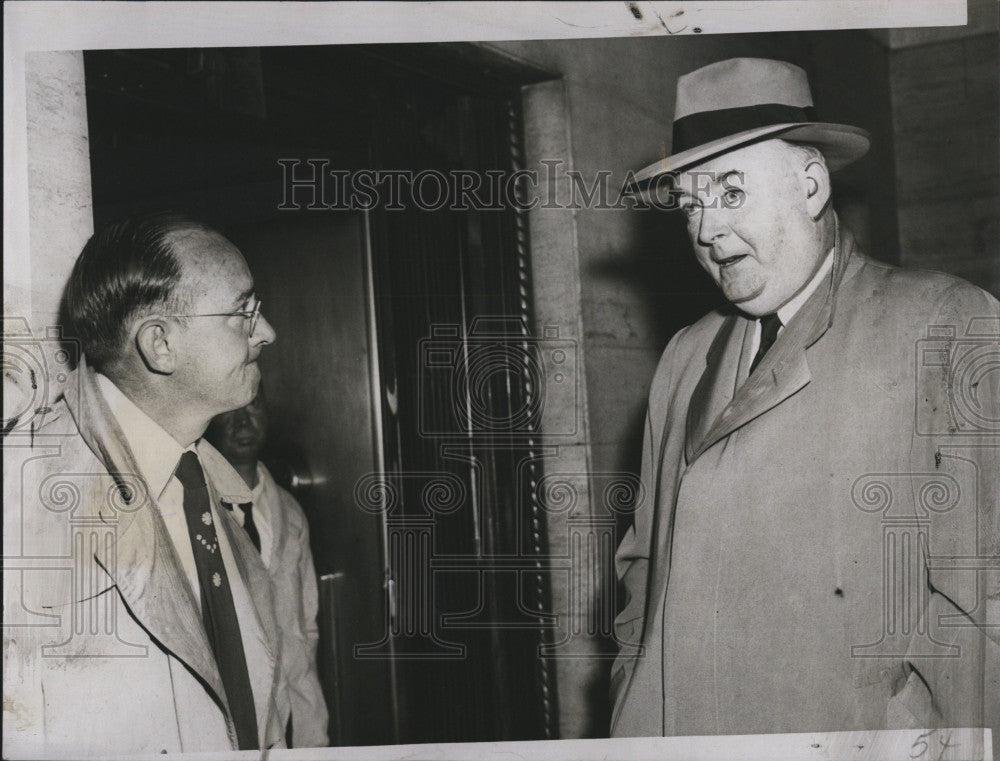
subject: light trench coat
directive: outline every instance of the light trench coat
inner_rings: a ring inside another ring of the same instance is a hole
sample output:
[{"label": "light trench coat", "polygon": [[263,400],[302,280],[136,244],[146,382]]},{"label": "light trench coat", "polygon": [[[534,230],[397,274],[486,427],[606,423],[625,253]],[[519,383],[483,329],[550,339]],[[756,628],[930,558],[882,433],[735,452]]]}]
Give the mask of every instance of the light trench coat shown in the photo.
[{"label": "light trench coat", "polygon": [[[277,701],[282,726],[286,725],[290,714],[292,725],[292,748],[321,747],[328,745],[328,714],[317,669],[318,625],[318,588],[310,544],[309,527],[304,511],[292,494],[277,484],[270,472],[262,463],[258,463],[259,499],[265,505],[254,503],[258,522],[265,514],[271,538],[268,556],[263,559],[271,580],[277,624],[280,631],[283,680],[279,686]],[[258,489],[247,497],[245,481],[232,470],[233,479],[220,475],[216,482],[221,498],[230,504],[246,502],[258,494]],[[237,506],[233,513],[242,526],[242,512]],[[217,453],[208,457],[223,457]]]},{"label": "light trench coat", "polygon": [[[68,380],[64,397],[40,419],[32,437],[10,437],[5,441],[4,722],[4,755],[41,757],[229,750],[236,747],[235,732],[216,663],[202,623],[201,613],[156,505],[149,496],[124,437],[96,386],[94,372],[84,361]],[[261,748],[283,747],[283,730],[275,701],[281,674],[279,642],[268,575],[255,548],[232,517],[222,510],[219,520],[252,603],[251,612],[263,634],[268,661],[251,669],[255,695],[269,696],[256,705]],[[206,442],[197,444],[213,501],[218,467],[230,467]]]},{"label": "light trench coat", "polygon": [[273,585],[277,619],[281,632],[283,673],[285,677],[283,690],[279,692],[279,710],[290,712],[292,725],[292,745],[297,748],[328,746],[328,714],[317,669],[318,625],[318,593],[315,569],[312,557],[308,524],[303,510],[291,493],[277,485],[267,468],[261,465],[262,477],[266,481],[264,493],[276,496],[270,515],[273,540],[272,552],[267,566]]},{"label": "light trench coat", "polygon": [[627,601],[614,626],[621,650],[612,670],[613,736],[764,733],[942,725],[976,727],[998,722],[1000,711],[990,680],[996,680],[998,628],[985,626],[990,595],[997,595],[1000,452],[1000,312],[996,299],[964,281],[938,273],[908,271],[875,262],[861,254],[848,231],[840,231],[832,273],[788,324],[749,381],[753,322],[735,311],[715,312],[678,333],[667,346],[651,386],[642,464],[645,495],[615,558]]}]

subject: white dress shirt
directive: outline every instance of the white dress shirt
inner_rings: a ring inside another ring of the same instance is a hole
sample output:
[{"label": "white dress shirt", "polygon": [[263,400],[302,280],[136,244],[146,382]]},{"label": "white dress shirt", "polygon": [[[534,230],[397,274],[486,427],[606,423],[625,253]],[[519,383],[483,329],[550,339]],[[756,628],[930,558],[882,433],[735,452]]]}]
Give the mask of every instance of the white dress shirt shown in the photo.
[{"label": "white dress shirt", "polygon": [[[265,566],[269,568],[273,549],[274,538],[272,524],[271,505],[276,503],[277,495],[268,494],[267,480],[264,476],[262,463],[258,462],[256,466],[257,474],[257,484],[250,492],[253,519],[259,535],[261,544],[260,551],[262,560]],[[244,525],[245,517],[243,510],[239,506],[241,501],[236,498],[228,499],[226,494],[220,498],[233,506],[232,515],[240,525]]]},{"label": "white dress shirt", "polygon": [[[183,485],[173,474],[184,451],[194,451],[202,464],[207,483],[209,479],[207,464],[216,469],[222,457],[200,440],[186,449],[134,403],[104,375],[96,374],[97,384],[126,439],[142,477],[145,481],[162,517],[194,596],[199,605],[201,601],[197,569],[183,505]],[[226,532],[219,524],[221,507],[212,503],[213,518],[216,522],[220,553],[227,572],[256,706],[264,706],[270,698],[270,685],[263,677],[262,665],[268,663],[270,648],[265,641],[263,630],[257,620],[253,601],[236,564]]]},{"label": "white dress shirt", "polygon": [[[196,600],[200,603],[200,593],[197,571],[183,504],[183,486],[173,474],[184,451],[197,451],[195,444],[185,448],[136,405],[104,375],[96,374],[97,385],[124,434],[142,477],[158,507]],[[228,571],[234,566],[225,555],[224,562]],[[223,541],[223,533],[219,530],[220,546]]]},{"label": "white dress shirt", "polygon": [[[781,323],[778,334],[780,335],[784,328],[824,280],[827,274],[831,271],[833,263],[833,249],[831,249],[817,271],[807,285],[787,303],[778,309],[776,313]],[[752,343],[750,356],[755,356],[760,345],[762,329],[760,317],[755,322],[754,335]]]}]

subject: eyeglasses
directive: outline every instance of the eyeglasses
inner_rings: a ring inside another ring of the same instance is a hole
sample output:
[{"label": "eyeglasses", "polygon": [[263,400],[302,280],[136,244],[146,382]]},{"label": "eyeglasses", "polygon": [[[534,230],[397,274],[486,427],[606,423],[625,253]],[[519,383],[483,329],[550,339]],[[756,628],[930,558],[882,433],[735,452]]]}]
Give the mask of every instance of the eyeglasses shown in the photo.
[{"label": "eyeglasses", "polygon": [[249,320],[249,326],[248,337],[252,338],[261,313],[261,300],[257,297],[253,308],[249,310],[240,310],[222,313],[182,314],[163,315],[164,317],[181,318],[219,316],[231,317],[240,316]]}]

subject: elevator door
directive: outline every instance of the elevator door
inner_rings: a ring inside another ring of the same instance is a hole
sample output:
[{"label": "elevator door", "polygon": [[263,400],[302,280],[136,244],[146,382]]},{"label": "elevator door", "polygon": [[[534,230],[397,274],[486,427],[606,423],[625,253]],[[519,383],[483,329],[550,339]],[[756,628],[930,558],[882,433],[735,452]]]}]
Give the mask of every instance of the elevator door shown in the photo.
[{"label": "elevator door", "polygon": [[[174,209],[219,228],[243,250],[254,273],[266,315],[279,336],[260,359],[273,428],[266,462],[298,496],[309,518],[317,570],[324,579],[320,665],[331,713],[331,742],[339,745],[554,738],[558,709],[552,664],[537,655],[547,636],[541,611],[549,610],[547,579],[534,568],[547,553],[544,515],[533,503],[517,464],[533,459],[531,439],[511,443],[489,426],[471,431],[462,423],[473,390],[482,391],[474,409],[501,423],[535,399],[521,376],[506,370],[462,380],[465,363],[425,363],[420,352],[429,338],[444,338],[451,358],[488,354],[498,340],[477,328],[502,325],[504,356],[516,352],[533,332],[527,219],[510,208],[426,210],[404,198],[404,209],[384,203],[364,214],[342,208],[315,208],[307,192],[296,210],[289,210],[284,162],[319,162],[339,171],[510,173],[522,154],[519,86],[543,76],[471,46],[340,46],[245,49],[88,51],[85,57],[95,226],[141,211]],[[424,516],[426,476],[439,476],[471,498],[432,515],[433,556],[408,567],[387,549],[402,535],[358,486],[383,481],[402,487],[395,517],[407,530]],[[445,658],[427,658],[405,627],[406,594],[432,583],[434,605],[417,595],[419,620],[449,641]]]},{"label": "elevator door", "polygon": [[331,717],[330,734],[334,744],[389,743],[394,735],[388,661],[353,659],[353,644],[377,640],[384,629],[384,599],[381,544],[382,516],[358,509],[354,496],[355,485],[369,474],[378,472],[376,428],[372,402],[375,373],[369,317],[372,306],[369,284],[366,221],[361,212],[337,212],[314,217],[298,215],[237,227],[227,232],[249,261],[262,302],[262,310],[276,331],[277,341],[262,353],[261,370],[270,417],[269,447],[265,459],[297,496],[309,518],[313,553],[321,581],[321,643],[319,663]]}]

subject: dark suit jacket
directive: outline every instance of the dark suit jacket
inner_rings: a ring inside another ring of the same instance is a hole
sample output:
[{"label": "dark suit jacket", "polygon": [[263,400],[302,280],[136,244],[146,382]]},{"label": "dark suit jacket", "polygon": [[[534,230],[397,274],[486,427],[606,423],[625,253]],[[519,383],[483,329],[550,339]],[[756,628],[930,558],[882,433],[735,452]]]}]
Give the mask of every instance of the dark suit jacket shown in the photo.
[{"label": "dark suit jacket", "polygon": [[968,283],[940,273],[909,271],[874,262],[859,252],[849,232],[839,231],[832,273],[788,325],[749,381],[751,321],[734,311],[712,313],[672,338],[656,371],[649,398],[642,469],[646,497],[615,558],[628,599],[615,624],[621,651],[612,671],[612,734],[624,736],[842,730],[940,723],[979,727],[997,721],[995,702],[984,695],[984,663],[996,663],[996,643],[983,636],[987,594],[996,589],[1000,372],[996,372],[1000,315],[996,299]]}]

